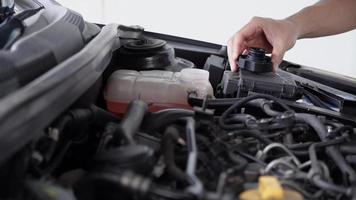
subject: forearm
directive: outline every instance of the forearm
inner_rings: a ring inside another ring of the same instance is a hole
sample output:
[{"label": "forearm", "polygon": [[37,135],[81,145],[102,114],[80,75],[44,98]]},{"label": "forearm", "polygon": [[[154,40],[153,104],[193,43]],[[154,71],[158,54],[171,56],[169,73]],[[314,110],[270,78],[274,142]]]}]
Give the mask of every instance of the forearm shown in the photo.
[{"label": "forearm", "polygon": [[307,7],[303,9],[297,13],[287,18],[289,20],[293,22],[297,28],[298,32],[298,38],[309,38],[318,37],[337,34],[345,32],[356,28],[356,0],[322,0],[314,5]]}]

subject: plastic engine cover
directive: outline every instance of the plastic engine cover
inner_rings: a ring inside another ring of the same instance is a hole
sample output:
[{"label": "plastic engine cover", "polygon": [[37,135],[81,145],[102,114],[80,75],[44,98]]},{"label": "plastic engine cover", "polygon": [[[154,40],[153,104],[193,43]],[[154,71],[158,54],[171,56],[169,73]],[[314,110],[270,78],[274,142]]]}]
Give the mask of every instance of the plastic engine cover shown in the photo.
[{"label": "plastic engine cover", "polygon": [[288,73],[279,70],[275,73],[272,72],[268,73],[253,73],[246,70],[240,70],[239,91],[238,93],[240,97],[247,96],[249,92],[254,92],[258,93],[269,94],[280,98],[291,99],[297,99],[301,97],[303,93],[303,88],[297,85],[295,81],[290,77]]}]

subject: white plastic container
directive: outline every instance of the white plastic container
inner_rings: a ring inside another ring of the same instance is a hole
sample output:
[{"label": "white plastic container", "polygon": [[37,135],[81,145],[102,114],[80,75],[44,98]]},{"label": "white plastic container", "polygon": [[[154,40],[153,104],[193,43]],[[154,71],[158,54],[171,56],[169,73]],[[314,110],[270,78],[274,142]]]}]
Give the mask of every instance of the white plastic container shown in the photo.
[{"label": "white plastic container", "polygon": [[193,94],[198,98],[204,98],[207,96],[213,98],[213,90],[209,80],[209,72],[201,69],[184,69],[180,72],[173,72],[156,70],[150,71],[119,70],[113,73],[108,80],[106,87],[105,94],[108,110],[118,115],[125,113],[127,106],[130,101],[139,99],[144,101],[149,104],[149,110],[153,112],[168,108],[186,108],[191,109],[187,101],[189,94]]}]

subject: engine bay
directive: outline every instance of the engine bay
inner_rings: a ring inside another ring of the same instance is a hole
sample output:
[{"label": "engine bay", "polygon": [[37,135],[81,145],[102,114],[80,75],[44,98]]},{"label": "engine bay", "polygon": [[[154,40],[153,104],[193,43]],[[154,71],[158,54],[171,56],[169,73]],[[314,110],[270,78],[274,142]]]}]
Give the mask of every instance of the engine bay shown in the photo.
[{"label": "engine bay", "polygon": [[76,199],[80,200],[143,199],[161,200],[166,199],[205,199],[209,200],[258,199],[264,200],[295,199],[356,199],[356,140],[355,136],[356,116],[353,111],[356,107],[356,93],[342,90],[296,74],[299,66],[285,61],[274,74],[269,58],[262,49],[251,49],[248,55],[240,56],[238,73],[230,72],[225,49],[209,50],[209,43],[194,48],[195,42],[178,38],[174,42],[170,36],[146,32],[138,27],[118,26],[120,47],[114,51],[110,62],[96,83],[31,141],[5,161],[0,168],[0,199]]}]

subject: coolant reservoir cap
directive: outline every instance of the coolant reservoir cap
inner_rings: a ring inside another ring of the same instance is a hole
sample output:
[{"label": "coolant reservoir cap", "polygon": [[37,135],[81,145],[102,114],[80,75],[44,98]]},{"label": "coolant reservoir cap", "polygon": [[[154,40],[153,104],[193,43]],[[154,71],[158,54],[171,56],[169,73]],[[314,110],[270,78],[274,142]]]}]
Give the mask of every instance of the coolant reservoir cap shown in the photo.
[{"label": "coolant reservoir cap", "polygon": [[136,40],[129,42],[123,45],[127,50],[136,51],[141,51],[156,50],[161,48],[165,46],[167,42],[162,40],[149,38],[143,38],[145,39]]},{"label": "coolant reservoir cap", "polygon": [[209,79],[209,72],[205,70],[192,68],[182,69],[180,79],[181,81],[190,82],[195,81],[193,82],[208,81]]},{"label": "coolant reservoir cap", "polygon": [[265,55],[266,53],[264,49],[258,48],[251,48],[248,54],[246,55],[240,55],[238,60],[238,64],[239,68],[245,70],[250,71],[256,73],[263,73],[272,72],[273,70],[273,65],[271,61],[271,58]]}]

